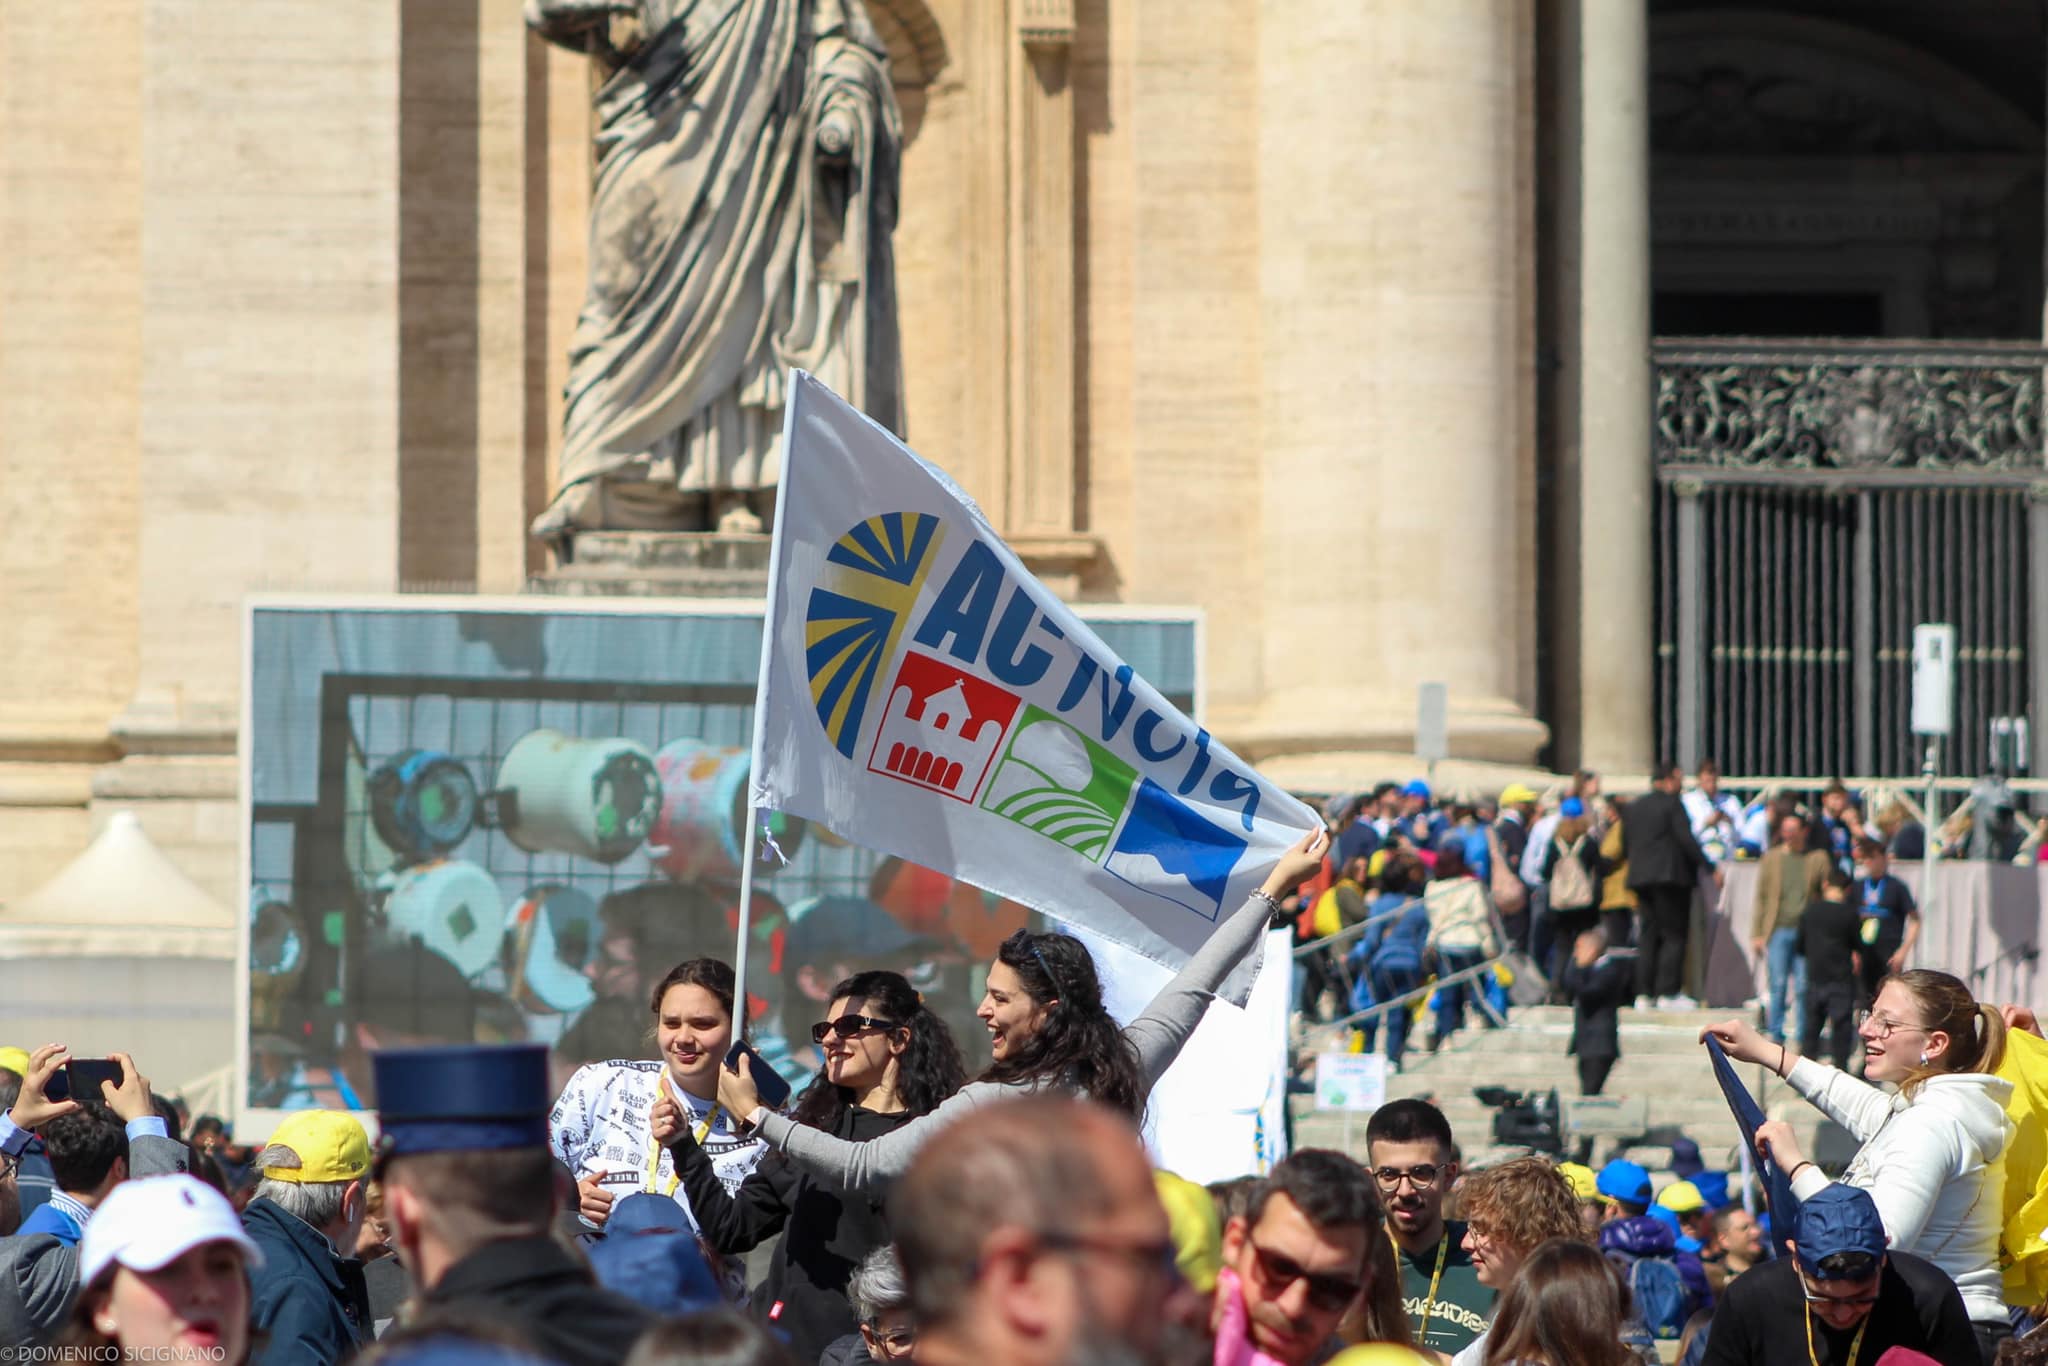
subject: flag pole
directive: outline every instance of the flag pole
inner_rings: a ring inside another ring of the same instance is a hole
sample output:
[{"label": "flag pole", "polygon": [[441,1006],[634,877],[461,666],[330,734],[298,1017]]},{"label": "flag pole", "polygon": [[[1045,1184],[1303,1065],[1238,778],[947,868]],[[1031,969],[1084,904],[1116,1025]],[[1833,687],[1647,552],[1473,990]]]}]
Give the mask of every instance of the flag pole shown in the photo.
[{"label": "flag pole", "polygon": [[792,468],[792,438],[799,392],[803,386],[813,382],[807,374],[792,367],[785,387],[784,418],[780,440],[781,465],[773,518],[754,709],[748,783],[747,818],[740,883],[740,897],[735,954],[734,1038],[744,1036],[747,1011],[747,973],[758,831],[763,817],[755,800],[756,778],[761,771],[765,728],[765,695],[775,645],[785,519]]}]

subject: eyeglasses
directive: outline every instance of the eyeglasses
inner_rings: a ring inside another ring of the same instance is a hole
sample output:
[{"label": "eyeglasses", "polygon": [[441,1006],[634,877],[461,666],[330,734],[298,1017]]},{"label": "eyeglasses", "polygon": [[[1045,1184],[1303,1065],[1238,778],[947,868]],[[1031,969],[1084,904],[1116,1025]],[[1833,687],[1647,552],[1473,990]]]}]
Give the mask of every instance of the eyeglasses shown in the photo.
[{"label": "eyeglasses", "polygon": [[1929,1032],[1926,1027],[1891,1019],[1864,1008],[1857,1011],[1855,1017],[1855,1026],[1860,1033],[1866,1025],[1875,1025],[1874,1037],[1880,1040],[1889,1039],[1895,1031],[1902,1029],[1919,1032]]},{"label": "eyeglasses", "polygon": [[830,1034],[843,1040],[850,1039],[863,1032],[871,1030],[884,1031],[900,1027],[895,1021],[849,1013],[832,1020],[818,1022],[811,1027],[811,1036],[814,1043],[822,1044]]},{"label": "eyeglasses", "polygon": [[1875,1288],[1868,1294],[1850,1297],[1838,1297],[1815,1293],[1808,1278],[1802,1273],[1800,1278],[1803,1295],[1809,1305],[1824,1307],[1830,1306],[1848,1309],[1870,1308],[1876,1304],[1881,1296]]},{"label": "eyeglasses", "polygon": [[880,1329],[871,1322],[866,1325],[875,1342],[894,1354],[908,1352],[915,1346],[917,1335],[915,1328],[906,1326],[885,1331]]},{"label": "eyeglasses", "polygon": [[1130,1241],[1056,1231],[1041,1231],[1037,1238],[1041,1245],[1055,1251],[1087,1252],[1119,1257],[1148,1266],[1152,1270],[1171,1279],[1179,1276],[1176,1247],[1170,1239]]},{"label": "eyeglasses", "polygon": [[1282,1294],[1296,1282],[1307,1282],[1307,1300],[1315,1307],[1330,1313],[1346,1309],[1361,1294],[1363,1283],[1350,1278],[1322,1273],[1311,1273],[1290,1258],[1265,1248],[1248,1239],[1260,1278],[1273,1294]]},{"label": "eyeglasses", "polygon": [[1377,1168],[1373,1173],[1375,1180],[1381,1189],[1390,1193],[1397,1190],[1404,1180],[1408,1182],[1418,1191],[1428,1190],[1434,1187],[1443,1169],[1437,1165],[1423,1164],[1403,1170],[1389,1167]]}]

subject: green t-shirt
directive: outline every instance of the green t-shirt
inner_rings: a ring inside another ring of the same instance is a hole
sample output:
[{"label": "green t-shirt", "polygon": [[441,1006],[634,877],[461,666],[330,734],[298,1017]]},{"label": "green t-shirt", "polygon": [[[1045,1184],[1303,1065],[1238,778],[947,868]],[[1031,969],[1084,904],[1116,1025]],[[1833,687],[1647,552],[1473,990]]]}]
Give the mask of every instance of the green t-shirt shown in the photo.
[{"label": "green t-shirt", "polygon": [[1462,1245],[1466,1226],[1462,1222],[1446,1221],[1442,1250],[1443,1262],[1433,1301],[1430,1292],[1440,1247],[1432,1246],[1416,1257],[1395,1245],[1401,1271],[1404,1306],[1420,1347],[1454,1356],[1488,1327],[1496,1293],[1480,1282]]}]

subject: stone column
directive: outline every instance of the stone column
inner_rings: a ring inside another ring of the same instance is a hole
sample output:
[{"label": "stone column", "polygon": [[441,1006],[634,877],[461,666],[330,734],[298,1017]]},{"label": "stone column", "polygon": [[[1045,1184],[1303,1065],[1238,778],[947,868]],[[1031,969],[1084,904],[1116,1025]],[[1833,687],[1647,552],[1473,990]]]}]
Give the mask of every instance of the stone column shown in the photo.
[{"label": "stone column", "polygon": [[1015,140],[1017,189],[1014,228],[1013,283],[1021,362],[1011,367],[1012,456],[1009,467],[1007,532],[1028,538],[1071,534],[1074,528],[1074,110],[1069,66],[1075,31],[1073,0],[1021,0],[1017,15],[1019,77]]},{"label": "stone column", "polygon": [[[1533,681],[1518,663],[1534,617],[1527,482],[1531,476],[1524,255],[1532,249],[1533,205],[1521,168],[1533,98],[1525,8],[1481,0],[1357,0],[1333,6],[1262,0],[1259,14],[1260,428],[1264,629],[1257,643],[1212,620],[1212,641],[1261,652],[1264,699],[1245,722],[1218,714],[1227,735],[1257,756],[1412,750],[1419,683],[1447,684],[1452,754],[1526,764],[1547,739],[1532,715]],[[1279,775],[1344,769],[1341,762],[1270,766]]]},{"label": "stone column", "polygon": [[1653,740],[1651,369],[1649,362],[1649,273],[1648,28],[1645,0],[1564,0],[1560,7],[1559,158],[1559,496],[1563,638],[1558,673],[1563,714],[1558,762],[1634,774],[1648,770]]}]

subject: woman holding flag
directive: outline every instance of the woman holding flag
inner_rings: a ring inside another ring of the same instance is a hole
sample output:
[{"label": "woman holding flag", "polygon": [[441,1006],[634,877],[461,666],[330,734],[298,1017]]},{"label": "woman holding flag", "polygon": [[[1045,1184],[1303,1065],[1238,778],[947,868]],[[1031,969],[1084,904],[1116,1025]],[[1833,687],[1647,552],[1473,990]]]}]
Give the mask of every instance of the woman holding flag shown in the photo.
[{"label": "woman holding flag", "polygon": [[[2005,1111],[2013,1084],[1995,1075],[2005,1052],[2007,1026],[1997,1008],[1977,1003],[1960,980],[1947,973],[1916,968],[1886,977],[1871,1007],[1859,1013],[1858,1031],[1866,1054],[1863,1080],[1810,1058],[1796,1058],[1745,1022],[1734,1019],[1706,1030],[1733,1060],[1768,1066],[1862,1143],[1841,1180],[1872,1195],[1893,1248],[1935,1263],[1957,1283],[1987,1366],[2001,1340],[2010,1336],[1998,1247],[2004,1220],[2004,1152],[2014,1128]],[[1759,1127],[1755,1138],[1803,1201],[1831,1183],[1813,1162],[1804,1158],[1789,1124],[1772,1120]]]},{"label": "woman holding flag", "polygon": [[885,1185],[906,1172],[915,1153],[932,1134],[979,1106],[1048,1088],[1078,1093],[1138,1120],[1150,1090],[1191,1036],[1215,990],[1258,943],[1294,887],[1322,866],[1329,833],[1318,827],[1283,854],[1258,892],[1221,924],[1139,1016],[1121,1030],[1103,1005],[1100,979],[1088,950],[1071,935],[1018,931],[1000,945],[978,1014],[990,1033],[993,1061],[986,1071],[933,1111],[880,1137],[854,1143],[765,1110],[746,1072],[718,1069],[719,1103],[799,1167],[826,1183],[857,1192]]}]

